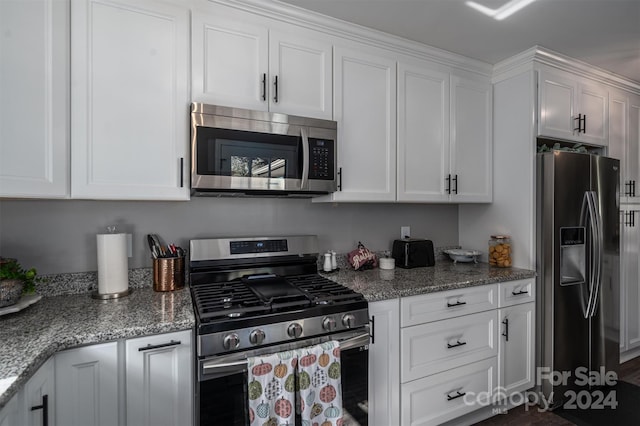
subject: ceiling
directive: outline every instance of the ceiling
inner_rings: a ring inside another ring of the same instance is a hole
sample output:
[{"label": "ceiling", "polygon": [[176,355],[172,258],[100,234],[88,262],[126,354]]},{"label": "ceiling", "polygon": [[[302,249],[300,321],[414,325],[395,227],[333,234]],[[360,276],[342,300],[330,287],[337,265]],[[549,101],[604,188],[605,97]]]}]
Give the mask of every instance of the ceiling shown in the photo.
[{"label": "ceiling", "polygon": [[[537,0],[504,20],[498,21],[465,5],[465,0],[281,0],[287,3],[418,42],[493,64],[538,45],[583,61],[633,80],[640,83],[640,0]],[[490,8],[497,9],[506,4],[509,0],[474,0]]]}]

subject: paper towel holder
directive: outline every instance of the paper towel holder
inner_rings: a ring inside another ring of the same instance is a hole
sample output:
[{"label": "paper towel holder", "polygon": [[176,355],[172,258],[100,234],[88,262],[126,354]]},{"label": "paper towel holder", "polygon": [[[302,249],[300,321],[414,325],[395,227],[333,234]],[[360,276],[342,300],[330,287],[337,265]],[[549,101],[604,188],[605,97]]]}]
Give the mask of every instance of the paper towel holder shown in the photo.
[{"label": "paper towel holder", "polygon": [[[121,252],[126,252],[125,243],[121,237],[131,237],[126,234],[118,234],[115,225],[107,226],[107,234],[97,234],[98,254],[98,288],[91,293],[91,298],[101,300],[118,299],[127,296],[133,291],[128,285],[128,270],[126,256],[122,265],[117,265],[115,275],[106,274],[102,275],[101,260],[105,259],[106,247]],[[109,285],[104,287],[103,283],[113,283],[115,288],[108,289]],[[122,289],[122,283],[124,283],[125,289]],[[111,237],[116,237],[115,241]],[[117,290],[110,292],[107,290]],[[105,240],[106,236],[109,240]],[[110,239],[111,243],[107,243]],[[117,246],[113,246],[114,242]],[[116,283],[121,285],[115,285]]]}]

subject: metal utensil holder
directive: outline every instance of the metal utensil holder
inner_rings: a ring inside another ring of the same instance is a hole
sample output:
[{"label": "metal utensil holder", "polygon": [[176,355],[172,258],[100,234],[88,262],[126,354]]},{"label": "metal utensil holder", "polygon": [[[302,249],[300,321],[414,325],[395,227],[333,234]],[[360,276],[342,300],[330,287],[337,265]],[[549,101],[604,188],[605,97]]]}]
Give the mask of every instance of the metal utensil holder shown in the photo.
[{"label": "metal utensil holder", "polygon": [[185,279],[185,256],[180,257],[164,258],[153,258],[153,287],[154,291],[164,292],[179,289],[184,287]]}]

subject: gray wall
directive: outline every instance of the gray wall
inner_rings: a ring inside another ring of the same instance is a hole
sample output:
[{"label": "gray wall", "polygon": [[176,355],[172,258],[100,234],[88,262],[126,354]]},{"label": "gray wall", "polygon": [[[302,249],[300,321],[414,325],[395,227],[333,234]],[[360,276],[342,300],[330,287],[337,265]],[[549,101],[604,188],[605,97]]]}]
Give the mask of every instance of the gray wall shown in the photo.
[{"label": "gray wall", "polygon": [[129,268],[152,266],[146,242],[146,233],[157,233],[167,242],[174,242],[188,249],[188,239],[205,237],[303,234],[315,234],[319,235],[320,251],[332,249],[342,254],[351,251],[360,240],[371,250],[389,250],[393,240],[400,237],[400,226],[411,225],[411,237],[429,238],[438,246],[458,244],[458,210],[456,205],[385,204],[325,204],[313,203],[307,199],[234,198],[195,198],[187,202],[88,201],[0,200],[0,256],[17,258],[24,267],[35,267],[40,274],[97,271],[96,248],[96,233],[104,233],[106,225],[117,224],[119,229],[133,234],[133,256],[129,261]]}]

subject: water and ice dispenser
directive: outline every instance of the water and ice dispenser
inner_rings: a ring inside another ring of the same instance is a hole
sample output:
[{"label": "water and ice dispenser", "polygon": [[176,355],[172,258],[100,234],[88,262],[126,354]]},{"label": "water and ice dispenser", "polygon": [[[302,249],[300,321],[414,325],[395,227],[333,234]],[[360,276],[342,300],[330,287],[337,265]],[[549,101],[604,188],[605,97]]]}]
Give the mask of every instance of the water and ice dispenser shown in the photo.
[{"label": "water and ice dispenser", "polygon": [[571,285],[584,283],[586,278],[586,268],[585,227],[564,227],[560,229],[560,285]]}]

